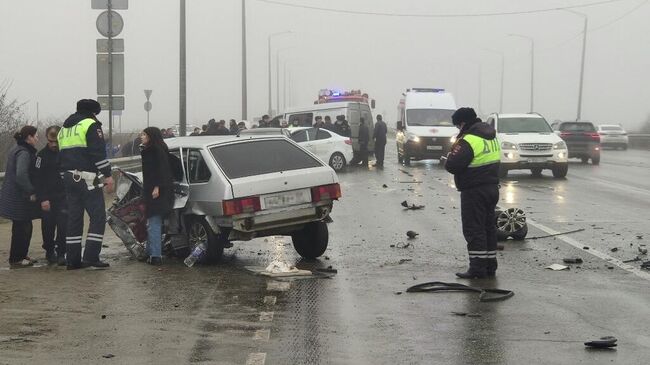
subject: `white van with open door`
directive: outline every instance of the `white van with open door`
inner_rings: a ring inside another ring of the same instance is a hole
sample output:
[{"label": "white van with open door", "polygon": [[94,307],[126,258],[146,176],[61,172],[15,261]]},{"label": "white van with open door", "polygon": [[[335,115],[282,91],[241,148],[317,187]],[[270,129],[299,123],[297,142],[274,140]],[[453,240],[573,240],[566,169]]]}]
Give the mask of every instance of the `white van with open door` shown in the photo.
[{"label": "white van with open door", "polygon": [[456,109],[456,104],[452,94],[447,92],[443,89],[425,88],[412,88],[405,91],[398,107],[398,116],[396,140],[397,146],[398,162],[409,165],[411,160],[441,159],[449,152],[459,130],[453,124],[451,118]]}]

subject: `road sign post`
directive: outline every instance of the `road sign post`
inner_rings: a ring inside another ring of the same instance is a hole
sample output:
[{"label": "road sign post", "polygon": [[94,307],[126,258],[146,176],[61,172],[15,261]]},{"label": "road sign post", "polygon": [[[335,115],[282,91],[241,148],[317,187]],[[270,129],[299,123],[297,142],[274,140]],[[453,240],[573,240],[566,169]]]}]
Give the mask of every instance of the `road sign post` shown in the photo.
[{"label": "road sign post", "polygon": [[147,113],[147,127],[149,127],[150,123],[149,115],[152,108],[152,103],[150,102],[150,98],[153,90],[147,89],[145,91],[144,89],[145,96],[147,100],[146,101],[144,104],[144,109]]}]

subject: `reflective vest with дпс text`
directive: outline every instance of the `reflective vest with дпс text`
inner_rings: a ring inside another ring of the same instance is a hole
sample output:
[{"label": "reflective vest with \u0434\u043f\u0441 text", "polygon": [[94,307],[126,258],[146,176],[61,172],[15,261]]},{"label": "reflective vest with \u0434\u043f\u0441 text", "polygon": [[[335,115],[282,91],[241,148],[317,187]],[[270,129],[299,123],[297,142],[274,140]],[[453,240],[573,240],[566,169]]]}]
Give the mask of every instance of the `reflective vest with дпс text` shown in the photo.
[{"label": "reflective vest with \u0434\u043f\u0441 text", "polygon": [[88,129],[96,122],[95,120],[90,118],[86,118],[81,121],[75,125],[71,127],[67,128],[62,128],[59,132],[57,136],[59,146],[59,150],[63,150],[73,148],[87,148],[87,142],[86,137]]},{"label": "reflective vest with \u0434\u043f\u0441 text", "polygon": [[468,167],[470,168],[474,168],[492,164],[500,162],[500,156],[501,152],[499,142],[496,138],[489,140],[470,134],[468,134],[462,137],[467,143],[469,143],[473,151],[474,155],[473,159]]}]

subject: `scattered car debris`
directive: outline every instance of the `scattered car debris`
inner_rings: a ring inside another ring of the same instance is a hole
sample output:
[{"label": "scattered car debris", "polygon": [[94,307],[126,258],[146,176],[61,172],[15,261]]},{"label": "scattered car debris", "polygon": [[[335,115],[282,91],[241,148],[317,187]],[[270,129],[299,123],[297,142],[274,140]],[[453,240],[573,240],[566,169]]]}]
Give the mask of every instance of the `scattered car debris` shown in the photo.
[{"label": "scattered car debris", "polygon": [[387,184],[383,184],[382,187],[384,188],[388,188],[388,185]]},{"label": "scattered car debris", "polygon": [[407,210],[419,210],[425,208],[425,206],[423,205],[409,204],[406,200],[400,203]]},{"label": "scattered car debris", "polygon": [[555,271],[568,270],[569,270],[569,267],[564,265],[558,264],[553,264],[548,266],[545,268],[548,269]]},{"label": "scattered car debris", "polygon": [[407,262],[411,262],[413,260],[411,259],[401,259],[398,261],[398,265],[399,263],[400,265]]},{"label": "scattered car debris", "polygon": [[629,263],[639,261],[642,259],[638,256],[635,256],[637,257],[630,259],[621,261],[624,263]]},{"label": "scattered car debris", "polygon": [[641,269],[650,270],[650,261],[646,261],[641,264]]},{"label": "scattered car debris", "polygon": [[327,268],[318,268],[314,270],[314,271],[331,274],[337,274],[338,272],[338,270],[337,269],[333,269],[332,266],[328,266]]},{"label": "scattered car debris", "polygon": [[638,235],[635,237],[639,240],[643,239],[643,235]]},{"label": "scattered car debris", "polygon": [[403,249],[408,248],[412,246],[412,243],[408,242],[407,243],[401,242],[399,242],[395,245],[391,245],[391,247],[399,248]]},{"label": "scattered car debris", "polygon": [[616,252],[620,249],[618,247],[614,247],[609,250],[612,252]]},{"label": "scattered car debris", "polygon": [[607,337],[602,337],[598,340],[592,340],[584,343],[585,346],[595,348],[609,348],[616,347],[617,345],[617,340],[615,337],[611,336],[605,336]]},{"label": "scattered car debris", "polygon": [[646,255],[648,252],[648,250],[645,244],[640,244],[638,248],[638,251],[641,253],[639,254]]},{"label": "scattered car debris", "polygon": [[109,353],[104,355],[101,357],[109,359],[109,358],[113,358],[116,356],[114,355]]},{"label": "scattered car debris", "polygon": [[612,270],[614,269],[614,266],[609,265],[608,267],[607,265],[607,269]]},{"label": "scattered car debris", "polygon": [[409,287],[406,291],[411,293],[418,292],[427,292],[450,291],[467,291],[479,293],[479,302],[487,302],[502,301],[514,296],[514,292],[510,290],[491,288],[490,289],[473,287],[458,283],[447,283],[434,281],[436,282],[428,282],[419,284]]},{"label": "scattered car debris", "polygon": [[417,237],[420,234],[414,231],[410,230],[406,232],[406,234],[409,239],[413,239]]},{"label": "scattered car debris", "polygon": [[102,316],[101,314],[101,319],[106,319],[107,317],[104,313]]},{"label": "scattered car debris", "polygon": [[397,295],[400,295],[404,292],[398,291],[393,294]]},{"label": "scattered car debris", "polygon": [[564,263],[579,264],[583,263],[583,261],[581,258],[577,257],[571,257],[569,258],[564,258],[563,261]]},{"label": "scattered car debris", "polygon": [[312,272],[308,270],[301,270],[295,267],[296,266],[291,266],[284,262],[277,260],[273,260],[260,274],[262,275],[274,277],[302,276],[307,276],[312,275]]},{"label": "scattered car debris", "polygon": [[460,316],[467,316],[467,313],[465,312],[459,312],[453,311],[451,312],[453,315]]},{"label": "scattered car debris", "polygon": [[584,251],[585,250],[589,250],[591,248],[588,246],[583,246]]},{"label": "scattered car debris", "polygon": [[579,229],[552,234],[541,236],[531,237],[527,238],[533,240],[539,239],[552,237],[569,234],[580,232],[584,231],[586,229],[582,228],[580,229]]},{"label": "scattered car debris", "polygon": [[422,181],[414,180],[412,181],[399,181],[399,183],[403,183],[410,184],[408,183],[418,184],[422,183]]}]

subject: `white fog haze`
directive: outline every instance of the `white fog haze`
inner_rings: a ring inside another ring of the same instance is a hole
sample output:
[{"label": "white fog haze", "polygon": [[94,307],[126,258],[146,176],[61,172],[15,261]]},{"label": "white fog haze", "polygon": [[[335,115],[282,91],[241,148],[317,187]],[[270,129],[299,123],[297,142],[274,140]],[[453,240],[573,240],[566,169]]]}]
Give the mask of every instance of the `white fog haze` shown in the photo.
[{"label": "white fog haze", "polygon": [[[570,7],[589,16],[587,40],[582,118],[597,123],[620,123],[629,130],[638,129],[650,114],[650,61],[650,33],[648,0],[597,1],[583,0],[558,1],[514,0],[477,1],[299,0],[247,0],[248,71],[248,120],[267,114],[268,94],[268,35],[289,30],[294,33],[272,37],[273,110],[276,106],[276,52],[280,50],[280,108],[312,104],[321,88],[361,89],[377,101],[376,113],[384,114],[389,125],[394,125],[399,97],[409,87],[442,87],[455,94],[459,106],[472,106],[483,114],[498,111],[501,55],[505,56],[503,112],[527,112],[529,107],[530,77],[530,41],[510,34],[526,35],[535,39],[535,110],[551,121],[576,119],[583,21],[581,16],[555,8]],[[26,103],[27,116],[35,120],[38,101],[41,119],[64,118],[73,111],[77,99],[96,98],[95,39],[102,38],[94,25],[100,10],[91,10],[90,1],[72,0],[0,0],[0,81],[10,82],[10,96]],[[160,127],[178,124],[179,0],[130,0],[128,10],[118,10],[124,20],[125,57],[126,106],[122,118],[122,130],[138,129],[146,125],[144,89],[153,89],[151,123]],[[241,0],[188,0],[187,5],[187,124],[202,125],[209,119],[241,119]],[[286,101],[282,99],[285,62],[289,81]],[[101,113],[99,119],[107,123],[107,114]],[[497,13],[520,13],[509,15],[488,15]]]}]

